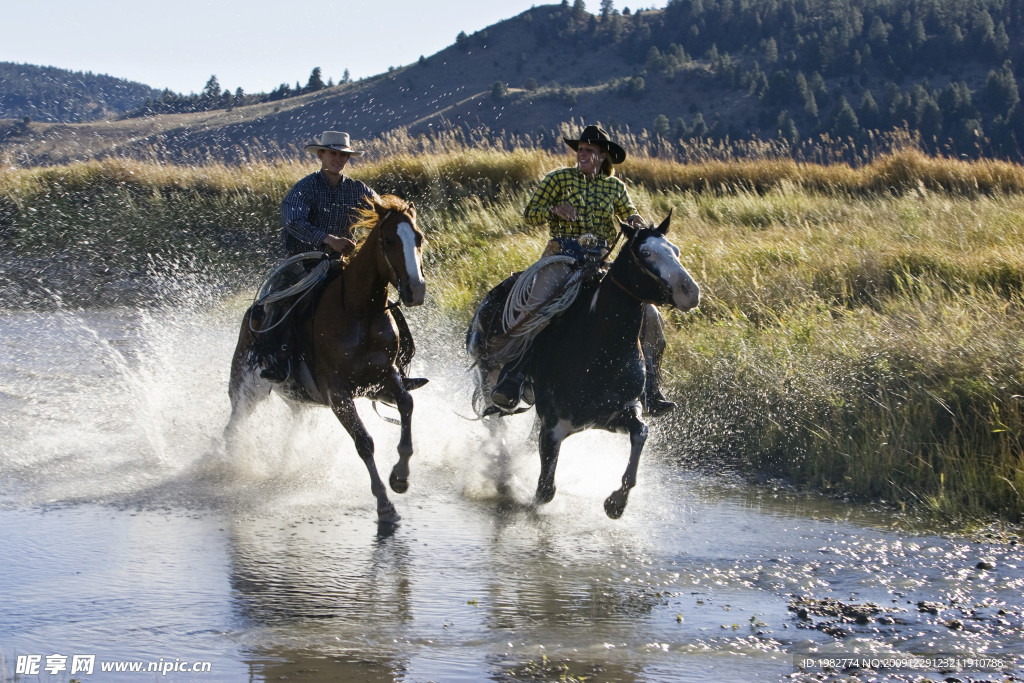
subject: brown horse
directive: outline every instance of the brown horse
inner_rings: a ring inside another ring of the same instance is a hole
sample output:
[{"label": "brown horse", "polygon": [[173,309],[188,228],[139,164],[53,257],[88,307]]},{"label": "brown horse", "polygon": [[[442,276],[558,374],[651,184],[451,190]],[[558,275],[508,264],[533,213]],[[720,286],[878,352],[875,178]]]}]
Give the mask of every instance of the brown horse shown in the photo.
[{"label": "brown horse", "polygon": [[397,448],[399,459],[389,477],[391,488],[400,494],[408,490],[409,460],[413,452],[411,431],[412,399],[399,370],[401,350],[407,362],[412,349],[400,349],[399,332],[388,302],[388,285],[394,286],[405,305],[422,305],[426,289],[421,264],[422,234],[417,226],[414,206],[388,194],[364,212],[363,219],[353,226],[353,234],[369,228],[369,233],[344,267],[327,279],[310,312],[295,322],[292,373],[285,382],[274,384],[260,377],[260,365],[251,350],[257,335],[250,327],[251,308],[245,313],[232,363],[229,389],[232,411],[224,436],[232,440],[255,405],[274,391],[292,404],[328,405],[352,438],[369,474],[380,523],[396,523],[400,518],[389,498],[374,462],[374,442],[355,409],[354,398],[365,397],[395,404],[401,417],[401,437]]}]

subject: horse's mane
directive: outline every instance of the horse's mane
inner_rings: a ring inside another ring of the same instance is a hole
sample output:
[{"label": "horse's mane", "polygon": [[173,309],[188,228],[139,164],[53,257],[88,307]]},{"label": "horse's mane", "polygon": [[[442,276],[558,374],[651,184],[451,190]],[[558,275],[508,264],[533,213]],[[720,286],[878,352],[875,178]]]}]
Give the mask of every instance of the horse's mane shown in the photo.
[{"label": "horse's mane", "polygon": [[407,212],[410,208],[410,204],[403,199],[394,195],[386,194],[375,200],[371,200],[371,205],[357,209],[358,218],[349,227],[354,240],[360,247],[368,232],[379,222],[378,208],[386,211]]}]

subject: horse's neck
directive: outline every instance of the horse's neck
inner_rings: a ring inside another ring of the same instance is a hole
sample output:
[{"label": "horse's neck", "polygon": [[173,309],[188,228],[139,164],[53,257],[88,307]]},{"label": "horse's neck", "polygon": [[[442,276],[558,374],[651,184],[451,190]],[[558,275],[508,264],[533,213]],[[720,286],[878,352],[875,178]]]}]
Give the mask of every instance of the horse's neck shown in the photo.
[{"label": "horse's neck", "polygon": [[620,285],[621,281],[616,276],[615,268],[612,268],[604,278],[592,300],[587,302],[588,306],[594,306],[594,325],[598,328],[596,337],[602,339],[602,344],[610,343],[614,340],[619,340],[626,344],[634,344],[639,333],[643,318],[644,302],[629,293]]},{"label": "horse's neck", "polygon": [[369,313],[384,309],[387,302],[388,277],[385,268],[383,268],[378,234],[376,228],[367,237],[359,249],[345,266],[339,279],[343,280],[341,295],[343,299],[343,305],[346,310]]}]

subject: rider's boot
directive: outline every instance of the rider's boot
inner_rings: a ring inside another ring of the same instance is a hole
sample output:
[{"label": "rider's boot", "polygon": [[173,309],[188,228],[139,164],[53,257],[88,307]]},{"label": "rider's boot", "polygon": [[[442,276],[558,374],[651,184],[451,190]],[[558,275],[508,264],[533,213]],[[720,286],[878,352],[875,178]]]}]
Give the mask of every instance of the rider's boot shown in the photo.
[{"label": "rider's boot", "polygon": [[667,400],[660,390],[660,374],[657,368],[648,367],[645,389],[645,405],[646,413],[653,417],[665,414],[674,410],[678,405],[674,402]]},{"label": "rider's boot", "polygon": [[415,344],[405,316],[401,309],[396,306],[391,309],[392,316],[395,321],[399,336],[399,347],[398,370],[405,389],[411,391],[419,388],[428,383],[429,379],[421,377],[408,377],[411,360],[415,353]]},{"label": "rider's boot", "polygon": [[415,378],[405,377],[403,373],[402,380],[404,386],[407,391],[411,391],[420,388],[429,382],[429,378],[417,377]]},{"label": "rider's boot", "polygon": [[647,303],[644,308],[644,316],[641,331],[640,338],[646,373],[645,388],[643,400],[646,414],[653,416],[658,416],[674,410],[677,406],[674,402],[667,400],[660,390],[661,370],[661,363],[666,344],[660,315],[655,307]]},{"label": "rider's boot", "polygon": [[498,380],[491,392],[490,397],[492,403],[503,410],[508,411],[514,410],[522,398],[525,379],[526,355],[520,360],[506,364],[499,374]]}]

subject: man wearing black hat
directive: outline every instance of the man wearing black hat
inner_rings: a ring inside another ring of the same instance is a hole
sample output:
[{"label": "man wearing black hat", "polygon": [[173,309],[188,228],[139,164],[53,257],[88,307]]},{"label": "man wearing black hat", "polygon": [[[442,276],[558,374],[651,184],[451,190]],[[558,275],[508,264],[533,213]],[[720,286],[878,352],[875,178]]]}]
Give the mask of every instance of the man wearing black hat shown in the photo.
[{"label": "man wearing black hat", "polygon": [[622,147],[612,141],[604,130],[594,125],[586,127],[578,139],[563,138],[566,144],[576,152],[577,166],[553,170],[541,182],[529,201],[524,213],[525,220],[532,225],[548,225],[553,239],[561,237],[576,237],[589,233],[611,244],[618,233],[618,216],[635,226],[644,224],[630,198],[624,183],[614,175],[613,165],[624,162],[626,154]]},{"label": "man wearing black hat", "polygon": [[[542,256],[561,254],[565,239],[574,240],[586,234],[596,236],[599,245],[608,250],[618,235],[620,217],[634,227],[643,227],[645,223],[633,204],[624,183],[614,175],[613,165],[622,163],[626,157],[626,151],[611,139],[606,131],[594,125],[585,127],[578,139],[562,138],[576,154],[577,166],[555,169],[543,178],[525,207],[524,218],[529,225],[549,225],[551,239]],[[666,400],[660,390],[660,359],[665,343],[660,316],[655,307],[646,305],[642,344],[648,371],[648,385],[645,398],[647,412],[653,416],[675,409],[675,403]],[[529,357],[529,351],[520,359],[505,366],[490,396],[492,402],[502,410],[512,411],[521,399]],[[538,274],[531,292],[531,307],[541,308],[555,289],[560,288],[571,270],[566,264],[554,264]],[[534,334],[538,334],[542,326],[537,326]]]}]

